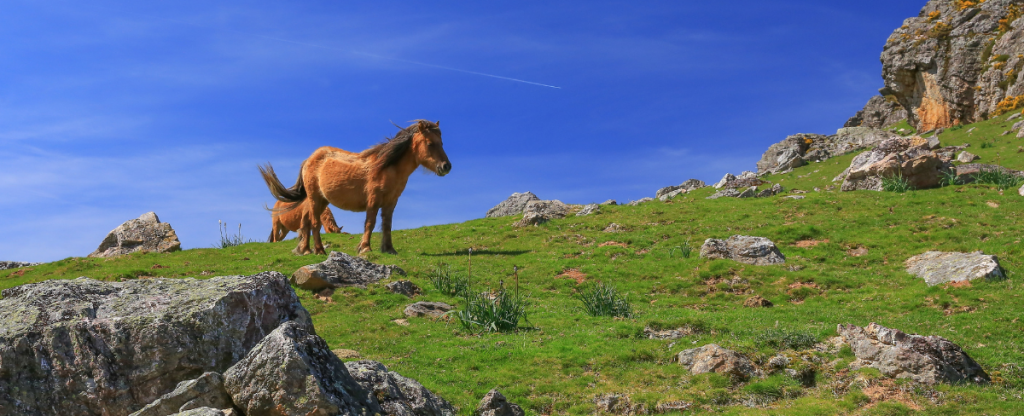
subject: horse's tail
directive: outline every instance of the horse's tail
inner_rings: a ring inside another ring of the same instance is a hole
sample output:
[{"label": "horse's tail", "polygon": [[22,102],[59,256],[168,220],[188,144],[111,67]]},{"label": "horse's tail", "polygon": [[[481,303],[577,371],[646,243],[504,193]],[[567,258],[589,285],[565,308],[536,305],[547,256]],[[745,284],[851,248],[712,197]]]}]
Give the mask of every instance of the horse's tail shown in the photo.
[{"label": "horse's tail", "polygon": [[269,162],[264,166],[258,166],[262,176],[266,183],[272,195],[278,200],[283,202],[294,203],[302,202],[307,196],[307,191],[304,186],[303,175],[301,166],[296,184],[290,188],[285,188],[278,178]]}]

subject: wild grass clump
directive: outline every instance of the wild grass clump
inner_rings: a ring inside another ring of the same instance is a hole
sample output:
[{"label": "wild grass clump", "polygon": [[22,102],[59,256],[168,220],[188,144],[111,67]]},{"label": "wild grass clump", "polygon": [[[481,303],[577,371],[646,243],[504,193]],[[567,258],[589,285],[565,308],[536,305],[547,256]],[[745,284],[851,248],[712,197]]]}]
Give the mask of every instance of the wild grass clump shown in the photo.
[{"label": "wild grass clump", "polygon": [[672,258],[677,251],[682,258],[687,259],[691,257],[693,249],[689,244],[689,240],[687,240],[687,243],[683,245],[677,246],[670,248],[669,252],[670,256],[668,257]]},{"label": "wild grass clump", "polygon": [[777,374],[760,381],[753,382],[743,387],[743,391],[749,394],[752,401],[757,405],[764,405],[785,398],[791,398],[799,396],[801,391],[801,386],[796,380],[781,374]]},{"label": "wild grass clump", "polygon": [[996,145],[994,143],[990,142],[983,142],[978,146],[982,149],[992,148]]},{"label": "wild grass clump", "polygon": [[633,316],[632,307],[628,300],[628,295],[624,295],[618,292],[614,286],[604,284],[599,282],[595,285],[581,290],[576,296],[583,304],[584,309],[588,315],[596,317],[604,316],[615,317],[629,318]]},{"label": "wild grass clump", "polygon": [[882,179],[882,184],[883,190],[888,192],[903,193],[910,191],[914,189],[907,179],[900,175],[899,175]]},{"label": "wild grass clump", "polygon": [[812,333],[805,331],[770,328],[755,336],[755,344],[767,346],[777,350],[788,350],[786,349],[799,350],[806,349],[811,347],[817,343],[817,339]]},{"label": "wild grass clump", "polygon": [[954,170],[947,170],[940,173],[940,186],[942,187],[958,185],[962,185],[962,182],[957,174]]},{"label": "wild grass clump", "polygon": [[1002,189],[1009,189],[1018,187],[1024,184],[1024,177],[1018,176],[997,170],[983,170],[974,176],[976,183],[994,185]]},{"label": "wild grass clump", "polygon": [[527,311],[528,301],[522,298],[520,294],[501,289],[494,295],[487,292],[464,297],[466,305],[464,309],[456,312],[455,316],[466,330],[472,332],[515,332],[518,328],[520,321],[528,322]]},{"label": "wild grass clump", "polygon": [[233,235],[227,231],[227,223],[219,220],[218,223],[219,224],[220,240],[219,244],[214,244],[213,247],[222,249],[241,245],[243,244],[257,242],[256,240],[246,240],[241,232],[241,224],[239,224],[237,234]]},{"label": "wild grass clump", "polygon": [[453,272],[449,264],[441,263],[434,267],[432,271],[428,273],[428,278],[436,290],[447,295],[465,297],[469,295],[469,278],[457,272]]}]

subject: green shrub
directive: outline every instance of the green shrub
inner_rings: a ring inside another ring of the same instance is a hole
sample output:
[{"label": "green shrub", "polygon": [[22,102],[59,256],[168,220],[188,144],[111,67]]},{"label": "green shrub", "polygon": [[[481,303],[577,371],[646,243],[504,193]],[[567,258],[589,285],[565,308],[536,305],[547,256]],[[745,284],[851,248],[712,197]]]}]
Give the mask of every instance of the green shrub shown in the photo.
[{"label": "green shrub", "polygon": [[618,293],[614,286],[599,283],[595,285],[581,290],[576,296],[583,304],[584,309],[589,315],[597,317],[602,316],[618,317],[629,318],[633,316],[632,308],[628,301],[628,296]]},{"label": "green shrub", "polygon": [[910,191],[914,189],[907,179],[900,175],[892,177],[882,178],[882,184],[883,190],[888,192],[903,193]]},{"label": "green shrub", "polygon": [[812,333],[805,331],[790,330],[774,328],[769,328],[755,337],[755,343],[773,348],[779,350],[791,349],[796,350],[807,349],[817,343],[817,339]]},{"label": "green shrub", "polygon": [[452,271],[450,265],[444,263],[440,263],[428,274],[428,278],[436,290],[440,292],[448,295],[465,297],[468,295],[469,283],[469,278],[459,273]]}]

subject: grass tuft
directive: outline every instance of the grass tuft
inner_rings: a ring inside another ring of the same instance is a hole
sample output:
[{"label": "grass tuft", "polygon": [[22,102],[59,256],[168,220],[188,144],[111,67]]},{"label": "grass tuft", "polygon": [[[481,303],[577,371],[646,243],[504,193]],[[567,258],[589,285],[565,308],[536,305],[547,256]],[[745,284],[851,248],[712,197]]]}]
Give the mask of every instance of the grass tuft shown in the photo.
[{"label": "grass tuft", "polygon": [[914,190],[913,186],[909,182],[908,180],[901,175],[882,179],[882,186],[884,191],[898,193],[903,193]]},{"label": "grass tuft", "polygon": [[790,330],[774,328],[770,328],[759,334],[755,338],[755,344],[764,345],[779,350],[788,350],[786,349],[799,350],[806,349],[811,347],[818,342],[816,338],[812,333],[806,331]]},{"label": "grass tuft", "polygon": [[469,295],[469,278],[457,272],[453,272],[447,263],[440,263],[434,267],[432,271],[428,273],[428,278],[436,290],[447,295],[465,297]]},{"label": "grass tuft", "polygon": [[241,232],[241,224],[239,224],[237,234],[231,235],[227,230],[227,223],[219,220],[218,223],[219,224],[220,240],[219,244],[214,244],[213,247],[223,249],[249,243],[258,242],[255,240],[246,240]]},{"label": "grass tuft", "polygon": [[583,304],[584,309],[587,314],[595,317],[604,316],[628,318],[633,316],[632,307],[628,300],[628,296],[618,293],[615,287],[611,285],[606,285],[600,282],[595,285],[581,290],[576,296]]},{"label": "grass tuft", "polygon": [[1002,189],[1010,189],[1018,187],[1024,184],[1024,178],[1011,174],[996,170],[984,170],[975,175],[975,182],[981,184],[987,184],[994,185]]},{"label": "grass tuft", "polygon": [[456,312],[455,316],[466,330],[472,332],[517,332],[520,321],[528,322],[527,311],[528,301],[518,294],[501,289],[493,296],[487,292],[464,297],[466,305],[465,309]]}]

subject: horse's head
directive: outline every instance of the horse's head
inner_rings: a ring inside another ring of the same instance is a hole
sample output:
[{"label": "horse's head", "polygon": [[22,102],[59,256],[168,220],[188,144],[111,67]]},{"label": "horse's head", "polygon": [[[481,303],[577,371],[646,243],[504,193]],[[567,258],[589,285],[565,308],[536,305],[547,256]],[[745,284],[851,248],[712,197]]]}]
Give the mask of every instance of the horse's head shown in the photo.
[{"label": "horse's head", "polygon": [[452,166],[443,148],[441,133],[439,126],[439,121],[435,123],[423,120],[418,120],[418,130],[413,137],[412,149],[418,164],[440,176],[445,176],[451,171]]}]

